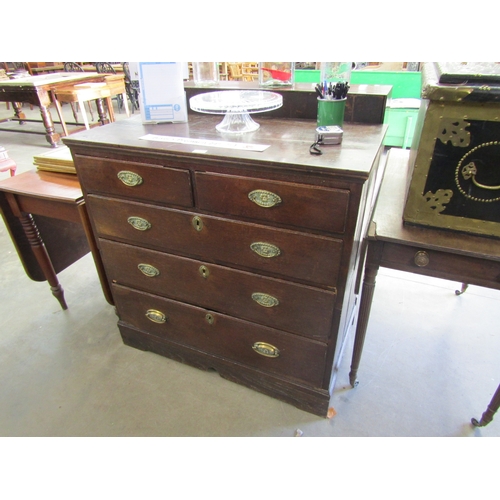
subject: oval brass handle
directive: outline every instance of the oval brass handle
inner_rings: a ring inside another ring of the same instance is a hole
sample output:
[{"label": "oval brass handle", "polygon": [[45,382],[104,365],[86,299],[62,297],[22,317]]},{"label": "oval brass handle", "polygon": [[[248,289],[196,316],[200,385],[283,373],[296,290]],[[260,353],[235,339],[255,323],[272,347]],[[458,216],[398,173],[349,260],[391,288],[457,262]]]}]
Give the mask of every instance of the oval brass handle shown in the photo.
[{"label": "oval brass handle", "polygon": [[166,322],[167,318],[165,314],[158,310],[152,309],[148,309],[145,315],[151,321],[155,323],[162,324]]},{"label": "oval brass handle", "polygon": [[137,186],[141,184],[142,184],[143,180],[141,176],[134,172],[130,171],[121,171],[117,173],[117,175],[118,179],[124,184],[131,187]]},{"label": "oval brass handle", "polygon": [[258,304],[264,307],[269,307],[267,308],[275,307],[279,305],[279,300],[276,298],[270,295],[263,293],[253,293],[251,297]]},{"label": "oval brass handle", "polygon": [[155,267],[149,264],[143,263],[139,263],[137,267],[145,276],[150,277],[155,277],[159,275],[160,271]]},{"label": "oval brass handle", "polygon": [[414,257],[414,260],[415,264],[419,267],[424,267],[428,265],[430,260],[428,253],[424,251],[417,251]]},{"label": "oval brass handle", "polygon": [[251,250],[258,254],[260,257],[270,258],[279,256],[281,253],[280,249],[276,246],[272,244],[263,242],[255,242],[250,245]]},{"label": "oval brass handle", "polygon": [[279,204],[283,201],[280,196],[272,192],[264,190],[254,190],[248,194],[248,198],[253,202],[259,206],[265,208],[270,208]]},{"label": "oval brass handle", "polygon": [[275,358],[279,357],[280,353],[279,349],[272,345],[268,343],[264,342],[256,342],[251,348],[259,354],[268,357]]},{"label": "oval brass handle", "polygon": [[136,217],[132,216],[127,219],[127,222],[133,227],[138,230],[143,231],[149,230],[152,226],[150,222],[140,217]]}]

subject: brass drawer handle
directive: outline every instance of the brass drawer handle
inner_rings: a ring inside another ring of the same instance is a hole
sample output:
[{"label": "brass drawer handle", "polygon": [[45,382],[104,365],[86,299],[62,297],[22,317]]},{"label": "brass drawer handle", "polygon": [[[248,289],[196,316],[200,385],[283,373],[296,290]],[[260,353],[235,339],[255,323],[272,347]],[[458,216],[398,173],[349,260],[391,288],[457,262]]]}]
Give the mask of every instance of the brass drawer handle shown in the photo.
[{"label": "brass drawer handle", "polygon": [[428,265],[430,260],[428,253],[424,251],[417,251],[414,257],[414,260],[415,264],[419,267],[424,267]]},{"label": "brass drawer handle", "polygon": [[255,242],[250,245],[251,250],[258,254],[260,257],[270,258],[279,256],[281,253],[280,249],[276,246],[272,244],[263,242]]},{"label": "brass drawer handle", "polygon": [[131,187],[137,186],[141,184],[142,184],[143,180],[141,176],[133,172],[129,171],[120,171],[117,175],[118,179],[124,184]]},{"label": "brass drawer handle", "polygon": [[279,300],[276,298],[270,295],[263,293],[253,293],[251,297],[258,304],[264,307],[269,307],[267,308],[275,307],[279,305]]},{"label": "brass drawer handle", "polygon": [[280,353],[279,349],[272,345],[265,342],[256,342],[251,348],[259,354],[268,357],[275,358],[279,357]]},{"label": "brass drawer handle", "polygon": [[143,263],[139,263],[137,267],[145,276],[150,277],[155,277],[159,275],[160,271],[155,267],[149,264]]},{"label": "brass drawer handle", "polygon": [[166,322],[167,318],[165,314],[158,310],[152,309],[148,309],[145,315],[151,321],[155,323],[162,324]]},{"label": "brass drawer handle", "polygon": [[126,221],[133,227],[138,230],[143,231],[149,230],[152,226],[150,222],[140,217],[129,217]]},{"label": "brass drawer handle", "polygon": [[280,196],[272,192],[264,190],[254,190],[248,194],[248,198],[253,202],[259,206],[265,208],[270,208],[279,204],[283,201]]}]

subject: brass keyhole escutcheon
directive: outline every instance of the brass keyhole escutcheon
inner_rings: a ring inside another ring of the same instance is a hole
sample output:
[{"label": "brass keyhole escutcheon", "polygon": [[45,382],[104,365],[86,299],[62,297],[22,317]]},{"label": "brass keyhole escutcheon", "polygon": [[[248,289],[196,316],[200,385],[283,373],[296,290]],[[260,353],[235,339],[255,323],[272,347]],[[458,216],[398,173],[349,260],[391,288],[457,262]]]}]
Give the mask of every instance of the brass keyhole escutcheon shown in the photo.
[{"label": "brass keyhole escutcheon", "polygon": [[202,219],[198,216],[194,216],[192,220],[192,224],[196,231],[200,232],[203,228],[203,223]]},{"label": "brass keyhole escutcheon", "polygon": [[208,313],[207,313],[205,317],[206,322],[210,325],[213,325],[215,322],[215,318],[212,314]]},{"label": "brass keyhole escutcheon", "polygon": [[199,272],[203,278],[207,279],[210,273],[208,269],[205,265],[201,265],[199,268]]}]

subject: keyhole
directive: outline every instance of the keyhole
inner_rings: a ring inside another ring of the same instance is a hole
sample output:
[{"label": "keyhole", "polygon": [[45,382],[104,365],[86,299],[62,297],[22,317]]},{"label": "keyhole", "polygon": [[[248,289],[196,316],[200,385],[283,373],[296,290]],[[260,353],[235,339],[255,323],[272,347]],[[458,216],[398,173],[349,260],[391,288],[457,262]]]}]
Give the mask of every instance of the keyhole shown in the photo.
[{"label": "keyhole", "polygon": [[206,279],[209,275],[209,271],[207,267],[203,265],[199,267],[199,273],[200,273],[202,277]]},{"label": "keyhole", "polygon": [[202,230],[203,226],[203,222],[201,218],[199,216],[195,216],[194,218],[193,216],[192,222],[193,226],[198,232]]},{"label": "keyhole", "polygon": [[205,317],[206,320],[209,325],[213,325],[215,320],[214,316],[212,314],[208,313],[207,313]]}]

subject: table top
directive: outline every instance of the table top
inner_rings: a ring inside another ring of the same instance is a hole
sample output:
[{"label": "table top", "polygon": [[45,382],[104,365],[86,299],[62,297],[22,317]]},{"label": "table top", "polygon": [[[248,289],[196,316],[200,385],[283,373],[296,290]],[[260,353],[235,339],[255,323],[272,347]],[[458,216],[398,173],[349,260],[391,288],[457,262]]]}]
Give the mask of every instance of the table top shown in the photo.
[{"label": "table top", "polygon": [[209,92],[196,95],[189,100],[191,109],[195,111],[212,114],[220,114],[255,113],[259,113],[273,110],[281,107],[283,103],[283,99],[281,95],[273,92],[253,90],[227,90],[223,91]]},{"label": "table top", "polygon": [[0,87],[17,87],[36,88],[45,85],[49,85],[72,82],[73,81],[91,79],[101,76],[99,73],[65,72],[60,72],[58,73],[50,73],[44,74],[9,80],[4,80],[0,81]]},{"label": "table top", "polygon": [[12,193],[16,195],[23,195],[38,198],[58,201],[68,203],[73,203],[78,202],[83,199],[82,191],[77,176],[73,174],[60,173],[44,171],[39,171],[35,169],[4,179],[0,183],[0,191]]},{"label": "table top", "polygon": [[369,230],[368,236],[370,240],[390,242],[405,245],[417,245],[425,249],[443,251],[456,254],[492,260],[500,261],[500,245],[498,239],[469,234],[451,230],[411,225],[403,222],[403,214],[406,201],[406,192],[408,184],[410,150],[393,148],[388,151],[385,173]]},{"label": "table top", "polygon": [[[264,114],[260,119],[260,128],[251,134],[232,137],[230,143],[256,144],[270,146],[262,151],[225,148],[226,139],[214,129],[220,120],[219,116],[207,114],[192,114],[187,123],[151,124],[142,124],[140,116],[115,122],[105,126],[83,131],[63,138],[63,142],[71,148],[82,148],[84,154],[88,154],[90,146],[95,154],[102,154],[110,148],[118,148],[124,153],[139,154],[146,160],[148,156],[168,155],[172,158],[198,162],[203,161],[213,161],[236,160],[243,165],[250,165],[254,168],[278,170],[284,168],[321,174],[324,172],[338,174],[343,177],[364,182],[368,177],[380,151],[387,126],[380,124],[345,124],[342,143],[338,145],[324,146],[322,155],[311,155],[309,149],[315,138],[316,120],[304,120],[268,117]],[[151,135],[181,138],[183,142],[155,141],[141,138]],[[221,142],[220,148],[212,143],[203,146],[187,143],[189,139]]]}]

